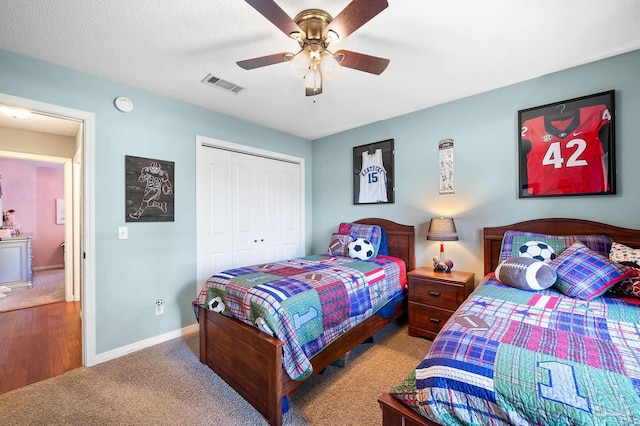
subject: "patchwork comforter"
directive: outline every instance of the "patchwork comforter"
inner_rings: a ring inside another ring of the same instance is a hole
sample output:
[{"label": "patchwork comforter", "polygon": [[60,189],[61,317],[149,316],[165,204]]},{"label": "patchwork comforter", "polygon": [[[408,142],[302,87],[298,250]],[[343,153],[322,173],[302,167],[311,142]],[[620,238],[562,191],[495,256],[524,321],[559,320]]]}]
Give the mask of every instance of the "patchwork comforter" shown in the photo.
[{"label": "patchwork comforter", "polygon": [[207,282],[197,299],[192,303],[197,316],[199,304],[254,326],[284,342],[283,353],[283,369],[293,380],[302,380],[312,373],[310,359],[343,333],[373,315],[390,302],[402,296],[406,274],[404,263],[399,259],[386,256],[379,256],[365,261],[350,258],[316,255],[296,259],[233,269],[213,275]]},{"label": "patchwork comforter", "polygon": [[570,298],[552,289],[537,292],[525,291],[505,286],[489,275],[485,280],[450,319],[434,341],[428,353],[415,370],[399,385],[390,391],[392,395],[432,421],[447,425],[474,424],[499,425],[623,425],[640,424],[640,299],[605,296],[588,301]]}]

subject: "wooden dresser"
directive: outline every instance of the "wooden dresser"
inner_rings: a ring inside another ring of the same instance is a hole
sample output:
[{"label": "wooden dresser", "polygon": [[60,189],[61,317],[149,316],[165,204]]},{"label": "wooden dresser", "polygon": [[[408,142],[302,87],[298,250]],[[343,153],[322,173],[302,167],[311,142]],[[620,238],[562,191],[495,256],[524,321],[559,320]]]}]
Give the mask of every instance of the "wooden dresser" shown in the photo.
[{"label": "wooden dresser", "polygon": [[419,336],[433,339],[453,313],[474,289],[474,273],[454,270],[448,273],[436,272],[432,267],[420,267],[408,273],[409,336]]}]

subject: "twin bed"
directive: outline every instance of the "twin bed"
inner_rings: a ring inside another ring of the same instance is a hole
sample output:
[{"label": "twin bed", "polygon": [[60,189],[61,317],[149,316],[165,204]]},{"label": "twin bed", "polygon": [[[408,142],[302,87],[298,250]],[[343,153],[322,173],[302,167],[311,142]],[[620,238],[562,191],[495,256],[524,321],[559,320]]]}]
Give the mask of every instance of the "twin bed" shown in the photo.
[{"label": "twin bed", "polygon": [[[637,264],[640,244],[640,231],[577,219],[541,219],[500,227],[484,228],[485,278],[445,325],[433,342],[426,356],[404,381],[379,398],[384,425],[532,424],[537,425],[627,425],[640,423],[640,284],[633,271],[621,265],[629,261]],[[514,255],[525,242],[542,240],[554,247],[558,255],[551,262],[559,279],[553,287],[537,290],[513,288],[514,283],[499,273],[508,285],[497,280],[494,273],[498,264]],[[612,294],[612,290],[626,290],[626,294]]]},{"label": "twin bed", "polygon": [[[483,229],[485,278],[470,297],[464,302],[439,333],[422,362],[402,382],[379,398],[384,425],[489,424],[634,424],[640,423],[640,282],[635,282],[636,298],[604,291],[609,287],[597,284],[587,295],[564,288],[563,294],[554,287],[535,291],[519,289],[499,282],[493,273],[499,263],[511,257],[524,240],[544,240],[545,236],[556,238],[549,243],[559,253],[553,263],[581,253],[610,252],[613,243],[628,248],[640,248],[640,231],[579,219],[542,219]],[[287,367],[287,352],[293,349],[280,337],[283,326],[275,326],[270,319],[262,331],[247,323],[216,312],[216,303],[209,303],[219,295],[214,288],[195,304],[200,326],[200,360],[209,366],[274,425],[280,425],[288,397],[297,387],[406,312],[406,303],[402,297],[388,297],[388,304],[378,301],[373,313],[354,327],[329,336],[327,346],[312,353],[298,368]],[[382,219],[361,219],[357,223],[384,227],[387,237],[388,255],[403,260],[407,272],[415,268],[414,249],[414,228]],[[298,260],[295,268],[304,270],[274,274],[283,279],[315,280],[314,271],[322,275],[323,271]],[[600,276],[602,267],[584,268],[592,259],[565,262],[585,276],[585,282],[609,280],[608,276]],[[257,270],[231,271],[234,277],[246,275],[248,282],[272,272],[259,265]],[[607,258],[615,272],[632,275],[628,270]],[[235,309],[264,312],[252,302]],[[338,259],[328,257],[331,267],[340,272]],[[315,340],[307,339],[306,348],[315,348]],[[265,266],[278,269],[288,265],[275,263]],[[367,285],[379,285],[377,279],[370,282],[363,278]],[[373,269],[368,266],[362,268],[363,276]],[[630,251],[630,255],[637,261],[638,252]],[[250,322],[261,322],[253,313]]]},{"label": "twin bed", "polygon": [[[326,368],[388,324],[406,313],[406,305],[401,284],[396,284],[400,292],[391,293],[386,304],[382,295],[386,287],[391,287],[393,283],[385,284],[388,273],[373,267],[380,263],[393,263],[403,265],[396,279],[404,282],[407,272],[415,268],[415,231],[413,227],[382,219],[370,218],[356,221],[357,225],[379,226],[385,230],[388,256],[381,260],[346,263],[340,256],[311,256],[307,258],[237,269],[214,275],[208,282],[200,296],[194,303],[199,321],[200,333],[200,360],[213,370],[274,425],[282,424],[283,409],[287,409],[287,396],[308,379]],[[357,302],[352,301],[348,307],[322,290],[316,290],[311,298],[334,304],[329,310],[321,304],[298,307],[291,320],[276,325],[274,319],[277,315],[259,301],[236,303],[234,293],[244,290],[238,287],[251,287],[259,298],[276,298],[280,306],[296,304],[301,296],[296,292],[299,287],[315,285],[314,281],[322,282],[328,275],[348,277],[346,283],[329,282],[329,287],[356,294]],[[286,336],[289,330],[306,342],[298,347],[276,337]],[[226,315],[237,310],[247,311],[251,321],[243,321]],[[341,328],[337,322],[349,323],[357,316],[358,324],[348,329]],[[332,318],[325,310],[333,312],[350,312],[340,319]],[[321,334],[317,330],[328,317],[330,323],[325,333]],[[285,284],[277,293],[270,284],[275,280]],[[316,353],[312,356],[306,357],[300,354],[302,347]],[[228,287],[232,296],[222,296],[221,286]],[[321,339],[329,344],[319,350]],[[246,323],[257,323],[264,331]],[[342,269],[349,265],[353,270]],[[223,309],[224,315],[215,311]],[[399,263],[388,259],[400,259]]]}]

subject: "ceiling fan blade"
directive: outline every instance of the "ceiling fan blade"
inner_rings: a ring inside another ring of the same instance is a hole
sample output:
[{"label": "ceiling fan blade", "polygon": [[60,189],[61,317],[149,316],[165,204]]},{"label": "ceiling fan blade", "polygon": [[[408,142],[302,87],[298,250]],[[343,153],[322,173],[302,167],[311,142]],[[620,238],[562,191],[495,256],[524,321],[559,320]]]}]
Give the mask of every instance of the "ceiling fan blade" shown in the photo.
[{"label": "ceiling fan blade", "polygon": [[284,33],[288,36],[292,33],[304,33],[291,17],[272,0],[244,0],[260,13]]},{"label": "ceiling fan blade", "polygon": [[388,2],[385,0],[354,0],[344,8],[329,24],[325,29],[325,37],[330,29],[336,32],[341,39],[345,38],[388,7]]},{"label": "ceiling fan blade", "polygon": [[378,75],[382,73],[387,67],[391,60],[345,50],[340,50],[335,53],[335,56],[339,56],[344,55],[343,59],[339,61],[340,65],[346,67]]},{"label": "ceiling fan blade", "polygon": [[275,64],[288,61],[288,57],[292,57],[294,55],[288,51],[280,53],[239,61],[237,63],[242,69],[249,70]]}]

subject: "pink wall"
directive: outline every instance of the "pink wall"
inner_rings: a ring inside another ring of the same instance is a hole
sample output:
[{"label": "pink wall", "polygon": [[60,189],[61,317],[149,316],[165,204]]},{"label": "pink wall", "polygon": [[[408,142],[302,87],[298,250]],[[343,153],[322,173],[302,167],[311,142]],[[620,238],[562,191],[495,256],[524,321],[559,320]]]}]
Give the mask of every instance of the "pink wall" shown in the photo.
[{"label": "pink wall", "polygon": [[48,167],[43,167],[34,162],[0,158],[0,174],[2,178],[3,210],[15,209],[14,215],[16,222],[21,224],[24,234],[32,236],[33,268],[60,266],[64,264],[63,249],[59,246],[64,240],[64,225],[56,225],[55,200],[64,198],[64,172],[62,166]]}]

